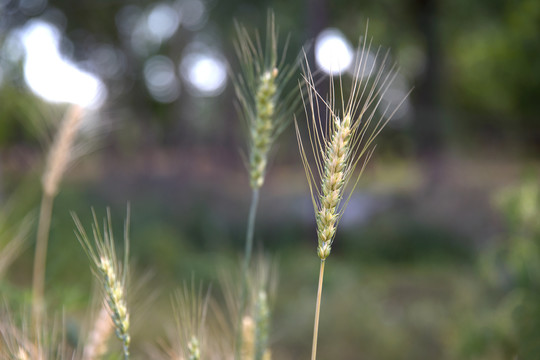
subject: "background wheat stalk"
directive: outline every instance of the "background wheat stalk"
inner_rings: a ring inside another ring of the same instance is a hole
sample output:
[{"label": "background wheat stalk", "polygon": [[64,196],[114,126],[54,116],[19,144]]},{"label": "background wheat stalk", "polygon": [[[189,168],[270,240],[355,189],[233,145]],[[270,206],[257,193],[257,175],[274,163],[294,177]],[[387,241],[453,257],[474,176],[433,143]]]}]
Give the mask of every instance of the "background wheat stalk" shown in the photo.
[{"label": "background wheat stalk", "polygon": [[[318,242],[317,253],[321,261],[320,267],[312,346],[312,360],[316,360],[318,331],[325,262],[330,254],[337,227],[352,193],[366,165],[373,153],[373,141],[390,119],[401,103],[391,109],[389,104],[378,116],[377,111],[384,93],[391,85],[397,73],[395,65],[386,70],[388,53],[383,57],[382,62],[378,65],[379,49],[376,54],[376,59],[368,69],[364,56],[372,49],[365,36],[363,42],[359,47],[350,94],[345,94],[341,77],[337,93],[332,79],[330,83],[330,94],[326,100],[317,92],[315,81],[306,60],[304,70],[304,79],[306,91],[303,101],[308,123],[309,143],[312,149],[314,169],[305,151],[298,125],[295,121],[296,132],[301,156],[308,181],[316,217]],[[372,81],[361,81],[375,70],[375,65],[379,67]],[[356,167],[361,162],[361,168],[358,175],[354,175]],[[320,119],[321,109],[326,115],[325,119]],[[355,179],[352,186],[347,186],[351,179]],[[336,105],[342,105],[339,110]]]},{"label": "background wheat stalk", "polygon": [[77,136],[79,130],[82,117],[82,107],[73,104],[66,112],[51,148],[49,152],[45,169],[42,180],[43,191],[40,209],[35,251],[33,273],[33,301],[32,305],[33,313],[33,320],[36,328],[41,328],[42,319],[44,308],[44,288],[47,251],[53,205],[62,177],[73,158],[73,149]]},{"label": "background wheat stalk", "polygon": [[236,359],[240,359],[242,344],[242,331],[240,331],[246,306],[248,290],[247,285],[247,274],[252,258],[254,230],[260,190],[264,183],[268,162],[269,153],[275,140],[288,124],[291,117],[291,112],[299,101],[297,95],[287,89],[287,84],[296,70],[298,62],[289,65],[285,65],[285,58],[288,41],[286,41],[281,56],[278,55],[278,31],[276,27],[273,13],[269,12],[267,21],[266,40],[263,48],[258,32],[252,37],[242,25],[236,24],[238,38],[235,44],[236,51],[241,67],[241,71],[238,75],[233,77],[240,113],[247,125],[248,139],[248,170],[252,195],[247,224],[245,250],[242,271],[244,277],[237,323]]},{"label": "background wheat stalk", "polygon": [[291,112],[299,102],[297,95],[287,89],[287,85],[297,67],[297,62],[287,66],[285,59],[288,43],[287,39],[280,55],[278,48],[279,33],[276,27],[273,13],[269,12],[267,21],[266,38],[265,44],[261,43],[260,35],[256,32],[253,37],[241,24],[236,24],[237,40],[234,44],[241,70],[237,75],[233,76],[239,111],[247,126],[248,142],[248,170],[252,196],[247,229],[244,268],[248,267],[251,259],[253,239],[253,233],[260,188],[264,183],[268,162],[269,153],[275,140],[288,124],[291,117]]}]

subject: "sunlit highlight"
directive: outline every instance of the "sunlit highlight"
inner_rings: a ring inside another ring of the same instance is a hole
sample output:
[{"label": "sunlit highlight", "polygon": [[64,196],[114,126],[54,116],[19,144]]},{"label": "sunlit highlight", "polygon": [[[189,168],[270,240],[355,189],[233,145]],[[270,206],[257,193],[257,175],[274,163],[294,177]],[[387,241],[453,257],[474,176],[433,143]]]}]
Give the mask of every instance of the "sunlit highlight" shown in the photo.
[{"label": "sunlit highlight", "polygon": [[60,33],[55,27],[48,23],[41,21],[30,21],[20,32],[21,40],[25,50],[24,73],[25,81],[33,92],[47,101],[58,103],[71,103],[92,108],[99,107],[106,98],[106,88],[99,78],[87,72],[82,71],[73,64],[62,57],[59,51]]}]

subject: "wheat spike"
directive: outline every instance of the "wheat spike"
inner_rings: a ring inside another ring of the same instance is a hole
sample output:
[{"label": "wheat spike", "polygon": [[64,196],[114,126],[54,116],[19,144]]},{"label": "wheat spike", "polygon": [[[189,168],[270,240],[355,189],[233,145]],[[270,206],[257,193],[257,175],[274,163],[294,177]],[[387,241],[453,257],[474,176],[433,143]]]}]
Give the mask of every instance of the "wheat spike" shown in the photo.
[{"label": "wheat spike", "polygon": [[124,360],[129,360],[129,348],[131,340],[130,332],[130,317],[126,301],[127,277],[129,246],[129,207],[124,233],[124,257],[122,267],[116,254],[111,219],[110,211],[107,209],[107,219],[104,225],[103,235],[100,229],[95,212],[93,212],[94,222],[92,229],[94,237],[94,244],[92,244],[82,224],[76,215],[72,214],[77,230],[77,237],[90,259],[95,270],[95,274],[103,287],[105,299],[109,312],[110,317],[114,325],[116,335],[121,342],[123,347],[123,354]]},{"label": "wheat spike", "polygon": [[288,39],[282,49],[278,51],[278,42],[279,32],[275,24],[274,14],[270,11],[268,15],[266,34],[266,41],[263,45],[257,32],[253,37],[242,25],[236,24],[237,40],[234,45],[241,68],[239,74],[233,77],[240,113],[247,125],[248,135],[248,169],[250,180],[250,184],[253,190],[260,189],[264,183],[269,153],[275,140],[288,124],[292,113],[299,103],[298,96],[287,89],[287,85],[298,67],[299,61],[290,66],[285,65],[285,59],[288,43]]},{"label": "wheat spike", "polygon": [[[330,94],[326,100],[317,91],[315,81],[306,60],[303,77],[306,93],[303,99],[306,116],[309,120],[308,132],[309,142],[312,152],[314,165],[311,165],[304,146],[298,125],[295,121],[298,142],[301,156],[311,193],[316,217],[318,241],[317,254],[323,261],[329,256],[339,221],[366,165],[373,153],[374,147],[373,142],[405,99],[391,109],[389,105],[378,114],[378,110],[384,94],[390,87],[397,74],[396,65],[388,66],[388,52],[381,58],[380,49],[376,51],[375,60],[369,67],[366,58],[371,51],[371,44],[365,36],[358,53],[354,71],[353,81],[349,94],[344,93],[342,80],[339,81],[339,89],[335,87],[333,80],[330,81]],[[363,164],[351,187],[346,187],[354,176],[358,163]],[[371,72],[376,74],[370,81],[364,80]],[[326,113],[326,118],[321,118],[321,112]],[[380,69],[375,72],[375,65]]]},{"label": "wheat spike", "polygon": [[264,72],[260,78],[258,90],[256,96],[256,116],[253,122],[250,133],[252,146],[250,156],[250,184],[253,189],[258,189],[263,185],[267,162],[268,154],[272,142],[272,138],[275,126],[274,121],[276,86],[275,82],[278,72],[277,67],[269,71]]}]

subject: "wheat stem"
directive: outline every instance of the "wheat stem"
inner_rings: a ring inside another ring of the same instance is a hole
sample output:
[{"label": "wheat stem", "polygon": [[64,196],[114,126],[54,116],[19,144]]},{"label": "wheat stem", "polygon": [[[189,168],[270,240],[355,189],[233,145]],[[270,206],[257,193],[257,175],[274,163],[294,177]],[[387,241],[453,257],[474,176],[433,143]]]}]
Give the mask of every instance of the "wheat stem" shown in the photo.
[{"label": "wheat stem", "polygon": [[263,360],[265,355],[267,352],[268,339],[269,327],[269,322],[270,312],[269,312],[267,296],[265,291],[261,290],[258,295],[258,299],[256,304],[255,315],[255,332],[254,355],[253,360]]},{"label": "wheat stem", "polygon": [[42,179],[42,185],[43,191],[38,228],[34,261],[33,278],[33,300],[32,304],[33,314],[33,322],[37,329],[41,328],[42,317],[44,309],[44,288],[46,265],[46,260],[51,218],[54,199],[58,191],[62,177],[73,157],[73,147],[76,140],[82,117],[82,107],[74,105],[67,109],[54,141],[49,152],[45,170]]},{"label": "wheat stem", "polygon": [[33,277],[33,300],[32,304],[34,325],[36,329],[41,329],[42,320],[44,309],[44,288],[47,250],[52,212],[54,200],[54,195],[44,192],[42,196],[37,235],[34,260]]},{"label": "wheat stem", "polygon": [[318,287],[317,296],[315,316],[314,325],[313,335],[311,360],[315,360],[316,358],[317,347],[318,331],[319,324],[320,310],[322,292],[324,272],[325,260],[321,258],[320,269]]},{"label": "wheat stem", "polygon": [[257,210],[259,199],[259,189],[254,189],[252,192],[252,196],[250,208],[248,218],[248,222],[246,236],[245,252],[243,269],[244,277],[246,277],[248,269],[250,264],[252,253],[255,223]]},{"label": "wheat stem", "polygon": [[[242,270],[242,289],[240,301],[240,306],[238,314],[237,325],[238,330],[242,327],[242,323],[247,302],[248,286],[248,274],[249,266],[251,261],[253,244],[254,231],[255,223],[260,191],[258,187],[252,190],[252,196],[250,208],[248,216],[248,222],[246,234],[246,238],[244,260]],[[235,359],[239,359],[241,355],[240,356],[242,345],[242,331],[237,331],[236,344],[236,355]]]}]

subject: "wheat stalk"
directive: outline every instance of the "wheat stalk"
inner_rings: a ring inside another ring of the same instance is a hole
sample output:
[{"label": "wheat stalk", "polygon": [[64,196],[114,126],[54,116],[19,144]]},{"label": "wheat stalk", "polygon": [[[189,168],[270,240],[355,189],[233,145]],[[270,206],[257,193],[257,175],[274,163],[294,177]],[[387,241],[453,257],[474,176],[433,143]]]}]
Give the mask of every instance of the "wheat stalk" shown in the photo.
[{"label": "wheat stalk", "polygon": [[[254,37],[250,36],[247,30],[240,25],[236,24],[238,39],[235,43],[235,48],[242,70],[238,76],[233,77],[240,112],[247,125],[248,131],[248,170],[252,195],[248,218],[243,266],[242,270],[244,277],[239,315],[237,322],[237,329],[241,328],[242,318],[245,311],[247,299],[247,274],[252,255],[254,229],[260,189],[264,183],[268,162],[269,153],[275,140],[284,129],[289,122],[291,109],[295,107],[299,98],[286,90],[287,84],[296,70],[298,62],[289,67],[284,63],[288,40],[282,52],[280,61],[278,53],[278,31],[275,24],[274,14],[269,12],[267,21],[266,40],[264,51],[258,32]],[[243,332],[237,331],[236,358],[240,357],[240,352]]]},{"label": "wheat stalk", "polygon": [[42,179],[43,191],[48,196],[53,197],[57,194],[60,182],[72,158],[72,151],[81,123],[83,110],[80,106],[72,105],[67,110],[57,134],[54,142],[49,152],[47,163]]},{"label": "wheat stalk", "polygon": [[102,235],[95,212],[92,211],[94,222],[92,226],[92,230],[94,238],[94,244],[92,244],[85,230],[77,216],[73,212],[72,214],[77,230],[77,238],[90,259],[96,276],[103,287],[106,303],[109,310],[109,315],[114,325],[116,335],[121,342],[123,347],[123,356],[124,360],[129,360],[129,347],[131,340],[130,331],[130,318],[126,300],[127,279],[128,271],[129,241],[129,207],[124,232],[124,258],[121,265],[116,254],[111,219],[110,210],[107,208],[107,219],[104,225],[104,230]]},{"label": "wheat stalk", "polygon": [[75,105],[71,105],[66,112],[51,148],[49,152],[45,169],[42,180],[43,191],[40,210],[33,269],[33,320],[36,328],[40,328],[44,309],[44,288],[47,250],[51,219],[54,200],[64,173],[73,157],[73,149],[77,136],[79,130],[82,117],[82,107]]},{"label": "wheat stalk", "polygon": [[[338,225],[352,193],[374,150],[373,141],[393,115],[401,103],[391,110],[389,104],[376,120],[377,110],[384,94],[388,90],[397,74],[395,64],[387,70],[388,52],[383,58],[378,71],[372,81],[362,81],[366,74],[372,73],[378,61],[380,49],[376,51],[375,60],[369,68],[364,57],[371,51],[371,44],[365,36],[357,56],[350,94],[344,94],[342,78],[340,78],[337,102],[334,82],[330,80],[330,96],[326,100],[317,92],[312,73],[306,60],[303,76],[307,95],[302,97],[308,123],[309,142],[312,150],[315,165],[313,170],[306,153],[297,123],[295,124],[300,153],[308,181],[316,217],[318,242],[317,253],[321,261],[320,266],[312,346],[312,360],[316,359],[318,331],[325,262],[330,254]],[[363,163],[352,186],[347,186],[354,175],[358,163]],[[325,119],[320,119],[321,109],[326,115]]]}]

